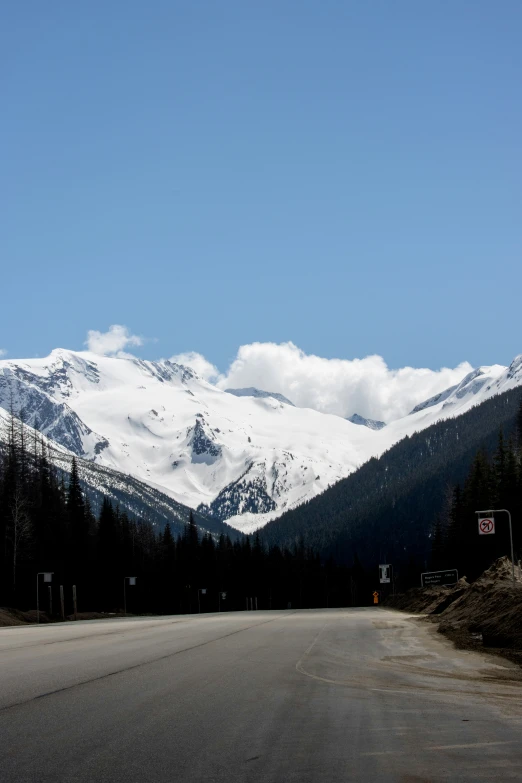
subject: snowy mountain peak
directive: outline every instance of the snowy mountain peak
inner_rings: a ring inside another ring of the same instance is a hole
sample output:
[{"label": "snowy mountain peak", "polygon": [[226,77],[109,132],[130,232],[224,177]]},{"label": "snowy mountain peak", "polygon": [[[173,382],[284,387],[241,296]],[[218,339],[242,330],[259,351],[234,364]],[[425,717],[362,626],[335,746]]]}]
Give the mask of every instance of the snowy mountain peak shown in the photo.
[{"label": "snowy mountain peak", "polygon": [[522,354],[517,355],[511,363],[508,368],[507,374],[508,378],[513,379],[517,378],[522,376]]},{"label": "snowy mountain peak", "polygon": [[382,421],[375,420],[363,417],[356,413],[355,412],[352,416],[347,419],[350,422],[357,425],[365,426],[371,430],[378,431],[385,427],[386,423]]},{"label": "snowy mountain peak", "polygon": [[489,392],[493,387],[497,390],[492,393],[497,393],[506,380],[506,373],[509,373],[509,369],[501,365],[493,365],[491,366],[479,367],[467,374],[459,384],[451,387],[414,407],[410,414],[411,415],[438,405],[444,402],[444,408],[454,405],[460,400],[474,398],[482,392]]}]

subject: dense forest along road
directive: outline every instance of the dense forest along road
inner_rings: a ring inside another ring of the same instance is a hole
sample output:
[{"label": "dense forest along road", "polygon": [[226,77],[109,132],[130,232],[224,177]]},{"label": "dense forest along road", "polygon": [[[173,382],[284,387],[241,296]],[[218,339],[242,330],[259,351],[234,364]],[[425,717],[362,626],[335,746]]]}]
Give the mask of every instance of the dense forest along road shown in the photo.
[{"label": "dense forest along road", "polygon": [[110,620],[0,629],[0,782],[76,783],[168,781],[172,783],[345,783],[349,781],[522,781],[522,682],[519,669],[500,659],[455,649],[423,620],[377,607],[365,609],[227,613],[210,615]]}]

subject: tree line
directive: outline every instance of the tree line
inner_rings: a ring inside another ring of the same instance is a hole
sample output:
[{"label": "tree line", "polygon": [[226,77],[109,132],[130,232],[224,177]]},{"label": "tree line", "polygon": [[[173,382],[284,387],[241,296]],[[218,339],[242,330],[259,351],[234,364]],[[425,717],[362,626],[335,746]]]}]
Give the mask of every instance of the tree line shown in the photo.
[{"label": "tree line", "polygon": [[[76,459],[72,458],[69,474],[52,465],[43,437],[37,431],[27,428],[19,416],[9,415],[5,420],[0,452],[0,605],[25,609],[34,608],[36,603],[36,583],[39,578],[41,610],[48,612],[52,601],[54,616],[61,612],[59,588],[63,585],[66,616],[73,612],[72,589],[76,588],[78,612],[120,612],[126,603],[128,612],[147,613],[181,613],[220,610],[302,608],[369,603],[374,585],[371,577],[357,561],[349,567],[337,565],[332,559],[325,561],[299,538],[291,546],[266,546],[258,535],[241,537],[234,541],[225,536],[199,530],[191,516],[183,531],[174,537],[170,524],[163,526],[129,514],[104,498],[98,508],[94,507],[80,479]],[[43,582],[42,572],[53,573],[51,585]],[[133,585],[128,577],[137,577]]]},{"label": "tree line", "polygon": [[513,542],[515,561],[522,557],[522,404],[518,412],[514,434],[506,439],[503,430],[499,432],[496,450],[490,455],[484,447],[477,451],[465,480],[448,488],[443,509],[436,519],[433,531],[431,567],[435,569],[457,568],[460,575],[475,579],[500,556],[509,555],[511,551],[508,514],[504,512],[495,514],[495,533],[490,535],[479,535],[479,518],[475,511],[488,511],[496,509],[506,509],[511,513]]}]

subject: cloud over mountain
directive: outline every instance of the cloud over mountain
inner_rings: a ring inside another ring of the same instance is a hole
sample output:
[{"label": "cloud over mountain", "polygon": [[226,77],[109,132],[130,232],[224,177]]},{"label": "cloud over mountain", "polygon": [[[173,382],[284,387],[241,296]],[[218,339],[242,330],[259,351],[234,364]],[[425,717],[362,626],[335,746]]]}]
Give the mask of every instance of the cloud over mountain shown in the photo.
[{"label": "cloud over mountain", "polygon": [[310,407],[323,412],[346,416],[356,412],[365,417],[387,421],[406,415],[416,404],[460,382],[473,367],[466,361],[453,368],[430,369],[406,367],[398,369],[390,369],[382,357],[374,355],[359,359],[330,359],[307,354],[291,342],[281,344],[269,343],[254,343],[241,346],[227,371],[218,378],[217,385],[221,388],[239,388],[251,386],[283,394],[300,407]]},{"label": "cloud over mountain", "polygon": [[142,346],[144,341],[140,336],[132,335],[126,326],[118,324],[112,324],[106,333],[95,330],[89,330],[87,336],[85,343],[89,351],[101,355],[114,355],[119,353],[129,346]]},{"label": "cloud over mountain", "polygon": [[196,352],[184,352],[170,357],[171,361],[190,367],[201,377],[207,381],[214,382],[221,377],[218,369],[202,355]]}]

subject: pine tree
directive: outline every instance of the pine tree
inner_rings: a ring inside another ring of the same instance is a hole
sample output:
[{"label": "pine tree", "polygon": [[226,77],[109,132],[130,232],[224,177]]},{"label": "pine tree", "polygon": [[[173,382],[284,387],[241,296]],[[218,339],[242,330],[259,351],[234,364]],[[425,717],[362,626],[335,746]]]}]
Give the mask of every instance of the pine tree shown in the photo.
[{"label": "pine tree", "polygon": [[498,437],[498,444],[493,459],[493,467],[492,476],[493,492],[492,505],[496,508],[503,506],[507,492],[507,474],[508,452],[506,447],[502,430],[500,430]]},{"label": "pine tree", "polygon": [[433,527],[432,537],[431,558],[430,566],[432,570],[442,570],[445,566],[446,555],[447,549],[446,530],[443,522],[440,516],[438,516]]},{"label": "pine tree", "polygon": [[521,400],[517,414],[515,440],[517,453],[519,460],[522,460],[522,400]]},{"label": "pine tree", "polygon": [[67,498],[66,502],[69,537],[69,552],[66,566],[72,582],[83,587],[87,577],[87,568],[89,557],[89,520],[86,510],[85,502],[81,486],[76,459],[73,456],[67,492]]}]

